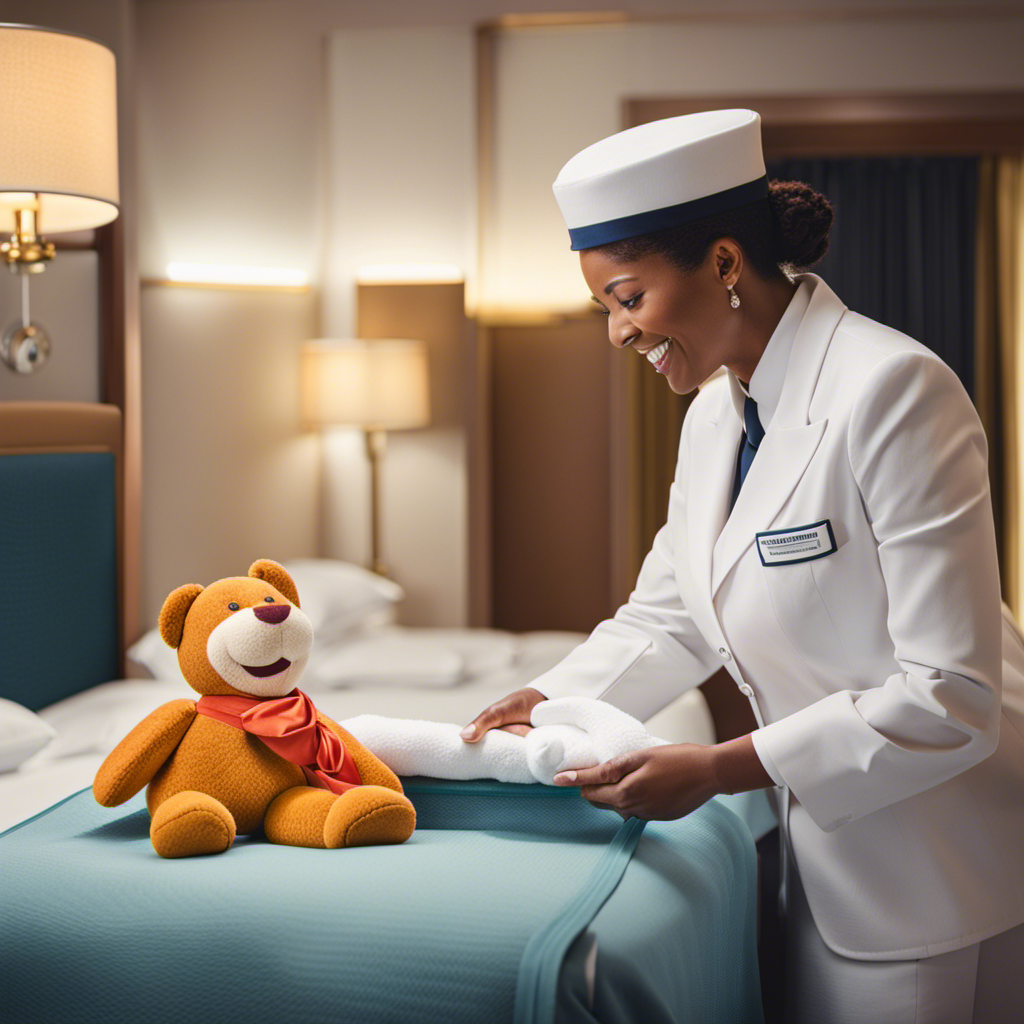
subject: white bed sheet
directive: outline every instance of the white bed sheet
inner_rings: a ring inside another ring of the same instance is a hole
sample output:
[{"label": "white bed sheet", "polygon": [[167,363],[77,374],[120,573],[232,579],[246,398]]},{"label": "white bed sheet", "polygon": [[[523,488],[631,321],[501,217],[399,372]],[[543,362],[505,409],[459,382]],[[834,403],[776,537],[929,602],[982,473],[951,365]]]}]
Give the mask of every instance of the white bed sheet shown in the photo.
[{"label": "white bed sheet", "polygon": [[[345,686],[329,686],[330,672],[308,673],[300,684],[324,713],[339,721],[364,714],[465,724],[490,703],[530,682],[562,659],[585,635],[576,633],[550,632],[514,634],[491,630],[427,629],[388,626],[371,636],[361,635],[362,653],[349,664],[361,664],[366,685],[352,685],[353,675],[344,676]],[[0,774],[0,832],[41,811],[61,799],[88,786],[107,753],[141,719],[166,701],[195,694],[181,678],[109,681],[39,712],[58,732],[55,740],[16,770]],[[649,732],[671,742],[713,743],[714,735],[710,714],[699,690],[684,695],[647,721]],[[381,657],[379,669],[393,668],[401,658],[410,667],[417,648],[434,677],[417,686],[411,669],[398,683],[372,682],[374,664],[370,655],[375,644],[382,653],[391,645],[404,646],[402,652]],[[437,671],[447,651],[461,664],[459,681],[437,685]]]}]

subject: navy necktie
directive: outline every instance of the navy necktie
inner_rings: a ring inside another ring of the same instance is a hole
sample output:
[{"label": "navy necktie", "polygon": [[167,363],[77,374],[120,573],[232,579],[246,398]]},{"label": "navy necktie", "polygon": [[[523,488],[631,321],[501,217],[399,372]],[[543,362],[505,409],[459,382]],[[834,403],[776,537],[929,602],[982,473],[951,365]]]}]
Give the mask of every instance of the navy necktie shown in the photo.
[{"label": "navy necktie", "polygon": [[756,402],[748,395],[744,404],[744,415],[745,433],[738,458],[730,511],[734,505],[758,448],[765,434],[758,415]]}]

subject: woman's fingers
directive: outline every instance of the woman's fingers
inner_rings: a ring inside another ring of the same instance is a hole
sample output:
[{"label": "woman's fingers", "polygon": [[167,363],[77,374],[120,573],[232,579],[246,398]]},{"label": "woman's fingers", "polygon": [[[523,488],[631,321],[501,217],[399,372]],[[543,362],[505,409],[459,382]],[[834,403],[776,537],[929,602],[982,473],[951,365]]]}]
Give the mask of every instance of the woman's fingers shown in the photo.
[{"label": "woman's fingers", "polygon": [[654,746],[618,756],[592,768],[557,773],[554,779],[555,784],[578,786],[583,797],[597,806],[609,807],[625,818],[633,816],[647,820],[672,820],[688,814],[719,792],[712,755],[708,747],[692,744]]},{"label": "woman's fingers", "polygon": [[519,724],[530,725],[530,712],[535,705],[546,699],[539,691],[529,687],[517,690],[486,708],[460,732],[461,739],[470,743],[478,742],[489,730],[510,724]]},{"label": "woman's fingers", "polygon": [[636,757],[643,751],[635,751],[627,754],[617,756],[593,767],[561,772],[555,775],[553,780],[556,785],[574,785],[582,788],[615,785],[626,775],[635,770],[642,761]]},{"label": "woman's fingers", "polygon": [[599,809],[612,811],[619,814],[625,819],[630,816],[628,814],[616,807],[610,804],[607,804],[588,798],[588,802],[593,806]]},{"label": "woman's fingers", "polygon": [[622,782],[644,763],[643,751],[634,751],[611,759],[593,767],[557,773],[553,780],[556,785],[579,785],[581,795],[595,807],[614,811],[625,819],[632,815],[627,806],[630,797],[625,791],[628,785]]},{"label": "woman's fingers", "polygon": [[499,704],[494,704],[484,710],[474,720],[461,730],[460,735],[463,740],[471,743],[479,741],[487,731],[502,724],[506,721],[500,708]]},{"label": "woman's fingers", "polygon": [[527,736],[532,730],[532,726],[520,723],[513,723],[500,726],[500,730],[522,737]]}]

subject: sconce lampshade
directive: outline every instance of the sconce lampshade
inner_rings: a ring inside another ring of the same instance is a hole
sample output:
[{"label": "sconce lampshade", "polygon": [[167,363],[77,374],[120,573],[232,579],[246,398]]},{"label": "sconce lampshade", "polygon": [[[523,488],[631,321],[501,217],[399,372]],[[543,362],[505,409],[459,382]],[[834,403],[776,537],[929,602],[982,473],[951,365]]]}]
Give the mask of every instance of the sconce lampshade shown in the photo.
[{"label": "sconce lampshade", "polygon": [[424,342],[393,339],[343,341],[323,340],[308,342],[303,346],[301,372],[301,399],[303,420],[307,426],[349,425],[371,430],[395,430],[427,426],[430,416],[427,350]]},{"label": "sconce lampshade", "polygon": [[28,26],[0,24],[0,223],[12,222],[13,211],[39,195],[38,229],[46,234],[82,230],[108,223],[118,216],[119,192],[117,149],[116,89],[115,57],[108,48],[94,41],[56,31]]}]

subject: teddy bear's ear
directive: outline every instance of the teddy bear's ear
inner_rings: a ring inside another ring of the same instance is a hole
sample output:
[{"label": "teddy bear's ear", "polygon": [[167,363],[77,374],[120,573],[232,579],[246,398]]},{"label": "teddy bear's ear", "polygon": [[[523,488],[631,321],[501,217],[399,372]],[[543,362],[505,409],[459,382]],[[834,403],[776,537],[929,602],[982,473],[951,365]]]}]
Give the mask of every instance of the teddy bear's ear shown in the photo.
[{"label": "teddy bear's ear", "polygon": [[165,600],[159,618],[159,631],[165,643],[172,648],[177,649],[181,643],[185,618],[192,604],[204,588],[198,584],[186,584],[175,589]]},{"label": "teddy bear's ear", "polygon": [[281,564],[269,559],[260,559],[252,564],[248,572],[248,576],[266,581],[274,587],[297,607],[301,607],[296,586],[288,571]]}]

